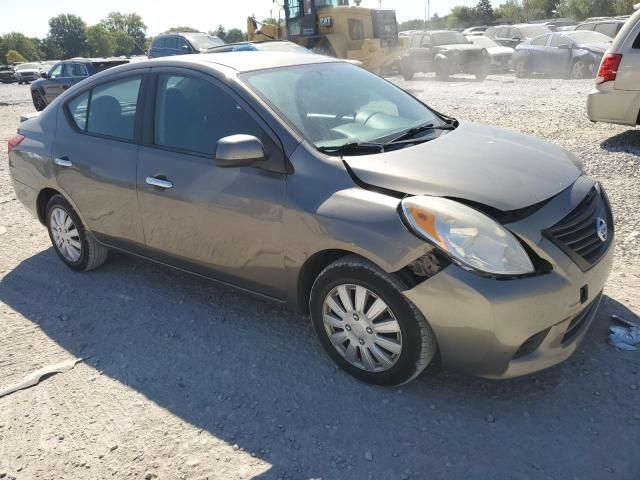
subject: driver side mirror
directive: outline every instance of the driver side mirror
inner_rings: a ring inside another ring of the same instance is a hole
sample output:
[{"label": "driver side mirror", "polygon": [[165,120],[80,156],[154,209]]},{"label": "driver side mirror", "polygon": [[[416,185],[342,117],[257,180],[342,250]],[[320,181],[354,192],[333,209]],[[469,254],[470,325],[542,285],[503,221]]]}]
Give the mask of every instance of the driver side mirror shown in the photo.
[{"label": "driver side mirror", "polygon": [[46,78],[44,79],[50,78],[48,73],[47,72],[43,72],[40,74],[41,78]]},{"label": "driver side mirror", "polygon": [[187,45],[183,45],[179,48],[181,48],[182,53],[189,53],[190,51],[190,47]]},{"label": "driver side mirror", "polygon": [[225,137],[220,139],[217,144],[216,149],[215,160],[218,167],[228,168],[250,166],[257,162],[264,161],[266,158],[264,147],[261,141],[254,136],[242,134],[238,134]]}]

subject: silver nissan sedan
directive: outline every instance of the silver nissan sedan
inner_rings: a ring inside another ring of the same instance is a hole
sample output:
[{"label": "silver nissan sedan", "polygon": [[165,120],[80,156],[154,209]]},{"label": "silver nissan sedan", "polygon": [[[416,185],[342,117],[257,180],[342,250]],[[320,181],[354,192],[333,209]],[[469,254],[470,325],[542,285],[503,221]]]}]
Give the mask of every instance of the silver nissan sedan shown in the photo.
[{"label": "silver nissan sedan", "polygon": [[10,172],[18,199],[46,226],[58,257],[72,269],[85,272],[104,264],[110,250],[122,251],[221,282],[308,312],[321,343],[333,360],[350,374],[366,382],[393,386],[412,380],[439,354],[444,366],[488,378],[508,378],[533,372],[563,361],[574,352],[594,318],[612,264],[614,231],[611,209],[602,186],[583,174],[580,160],[562,148],[517,133],[455,119],[434,110],[396,86],[347,62],[321,56],[271,52],[239,52],[164,58],[117,67],[87,79],[60,96],[37,117],[24,122],[9,143]]}]

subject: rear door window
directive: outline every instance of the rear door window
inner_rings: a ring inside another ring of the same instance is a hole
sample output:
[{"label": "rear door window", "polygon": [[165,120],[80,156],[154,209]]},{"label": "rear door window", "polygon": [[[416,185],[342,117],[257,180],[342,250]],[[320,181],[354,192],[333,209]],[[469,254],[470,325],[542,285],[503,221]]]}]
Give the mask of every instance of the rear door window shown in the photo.
[{"label": "rear door window", "polygon": [[560,45],[570,45],[571,41],[566,37],[565,36],[556,34],[557,35],[553,35],[551,41],[550,46],[553,47],[557,47]]},{"label": "rear door window", "polygon": [[165,43],[164,48],[176,49],[177,47],[178,42],[177,37],[173,36],[169,37],[164,38]]},{"label": "rear door window", "polygon": [[178,49],[182,49],[184,47],[188,47],[188,44],[186,40],[182,37],[177,37],[177,47]]},{"label": "rear door window", "polygon": [[601,33],[610,37],[613,38],[616,36],[618,23],[600,23],[602,24],[597,24],[595,28],[595,31]]},{"label": "rear door window", "polygon": [[100,85],[94,88],[91,93],[87,126],[87,132],[127,140],[133,140],[134,136],[136,110],[141,81],[141,77],[123,79]]},{"label": "rear door window", "polygon": [[74,75],[74,65],[71,63],[66,63],[65,65],[64,63],[62,77],[73,77]]},{"label": "rear door window", "polygon": [[536,46],[546,46],[549,38],[549,35],[543,35],[543,36],[535,38],[531,43],[531,45]]},{"label": "rear door window", "polygon": [[590,30],[590,31],[594,30],[595,25],[593,24],[585,24],[581,25],[580,24],[577,28],[576,26],[576,30]]},{"label": "rear door window", "polygon": [[90,94],[91,93],[87,91],[70,101],[68,105],[68,109],[75,124],[81,131],[86,131],[87,116],[88,110],[88,103]]},{"label": "rear door window", "polygon": [[89,76],[89,74],[86,65],[81,63],[77,63],[79,64],[74,64],[74,76],[79,77],[85,77]]}]

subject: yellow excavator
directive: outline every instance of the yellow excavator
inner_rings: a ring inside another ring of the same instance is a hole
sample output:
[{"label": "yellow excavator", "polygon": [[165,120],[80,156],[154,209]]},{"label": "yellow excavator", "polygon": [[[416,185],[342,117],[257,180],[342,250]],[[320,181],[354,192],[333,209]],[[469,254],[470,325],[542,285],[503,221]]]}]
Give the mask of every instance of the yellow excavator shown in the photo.
[{"label": "yellow excavator", "polygon": [[285,12],[285,23],[280,25],[259,23],[254,17],[247,18],[247,33],[249,41],[288,40],[307,48],[317,53],[362,62],[363,67],[375,73],[380,73],[392,67],[402,53],[403,48],[398,36],[395,10],[373,9],[360,7],[360,0],[355,0],[355,6],[351,6],[348,0],[283,0],[281,7]]}]

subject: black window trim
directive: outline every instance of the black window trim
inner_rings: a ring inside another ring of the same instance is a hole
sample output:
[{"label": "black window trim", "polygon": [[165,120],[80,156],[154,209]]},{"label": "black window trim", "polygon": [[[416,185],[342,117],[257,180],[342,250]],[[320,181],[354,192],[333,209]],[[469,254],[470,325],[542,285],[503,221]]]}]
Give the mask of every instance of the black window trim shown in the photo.
[{"label": "black window trim", "polygon": [[[141,142],[143,123],[143,114],[138,114],[144,110],[142,108],[145,104],[145,98],[147,95],[147,86],[150,68],[146,67],[109,76],[100,81],[92,82],[65,100],[62,106],[68,125],[77,133],[84,135],[125,143],[139,145]],[[135,77],[140,77],[141,81],[138,93],[136,108],[133,139],[129,139],[90,132],[88,130],[88,123],[93,90],[98,87],[106,84],[134,78]],[[89,94],[87,108],[85,130],[81,130],[77,125],[70,111],[69,103],[88,92]]]},{"label": "black window trim", "polygon": [[226,84],[214,76],[195,69],[184,67],[163,67],[152,67],[150,70],[144,107],[144,114],[143,129],[140,143],[143,147],[186,155],[203,158],[209,161],[215,159],[215,153],[211,155],[179,148],[155,144],[155,118],[156,100],[159,76],[165,74],[189,77],[204,80],[228,95],[241,106],[246,113],[255,121],[258,126],[272,141],[278,151],[279,162],[282,173],[287,173],[285,151],[281,140],[262,117],[235,91]]}]

